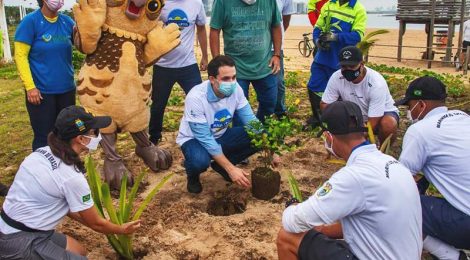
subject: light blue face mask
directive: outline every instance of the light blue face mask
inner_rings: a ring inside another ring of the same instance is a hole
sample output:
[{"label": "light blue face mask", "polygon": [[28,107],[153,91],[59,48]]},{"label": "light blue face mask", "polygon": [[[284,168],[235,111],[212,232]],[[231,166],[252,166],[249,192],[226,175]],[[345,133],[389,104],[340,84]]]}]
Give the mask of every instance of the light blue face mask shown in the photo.
[{"label": "light blue face mask", "polygon": [[228,97],[232,95],[235,91],[237,87],[237,82],[235,81],[231,82],[219,82],[219,92],[220,92],[226,97]]}]

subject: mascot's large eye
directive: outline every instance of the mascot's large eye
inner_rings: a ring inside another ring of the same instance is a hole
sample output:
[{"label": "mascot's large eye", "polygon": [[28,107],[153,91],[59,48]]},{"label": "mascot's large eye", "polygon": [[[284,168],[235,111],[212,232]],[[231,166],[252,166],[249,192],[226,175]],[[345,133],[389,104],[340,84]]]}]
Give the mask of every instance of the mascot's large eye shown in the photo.
[{"label": "mascot's large eye", "polygon": [[163,5],[162,1],[160,0],[149,0],[146,5],[146,8],[149,13],[153,14],[157,13],[162,9]]}]

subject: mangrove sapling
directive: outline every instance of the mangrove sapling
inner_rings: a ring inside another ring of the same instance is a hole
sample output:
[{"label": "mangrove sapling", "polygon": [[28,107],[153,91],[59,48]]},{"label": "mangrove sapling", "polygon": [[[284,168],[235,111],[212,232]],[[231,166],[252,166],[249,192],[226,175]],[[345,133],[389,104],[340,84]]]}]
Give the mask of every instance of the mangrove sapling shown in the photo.
[{"label": "mangrove sapling", "polygon": [[[85,161],[88,182],[91,190],[91,193],[95,206],[102,218],[108,216],[111,222],[115,224],[121,225],[130,221],[138,220],[149,203],[163,186],[172,176],[174,174],[170,174],[166,176],[153,188],[135,212],[133,212],[134,206],[134,202],[136,197],[138,188],[144,177],[145,172],[140,173],[130,191],[129,195],[127,195],[127,178],[122,179],[119,201],[119,206],[115,208],[112,201],[109,186],[106,182],[102,182],[98,171],[92,158],[88,156]],[[108,234],[107,238],[110,244],[117,253],[122,257],[126,259],[133,259],[132,235],[120,235]],[[133,214],[131,219],[132,212]]]},{"label": "mangrove sapling", "polygon": [[294,135],[298,131],[300,124],[294,119],[290,119],[285,116],[278,120],[272,116],[267,118],[264,123],[257,121],[252,121],[246,128],[249,136],[251,140],[251,144],[256,148],[260,150],[262,165],[261,167],[256,167],[252,172],[252,192],[253,196],[259,199],[268,200],[275,196],[279,192],[280,186],[280,174],[272,169],[271,163],[273,162],[274,156],[275,154],[280,155],[284,151],[290,151],[295,148],[295,144],[287,144],[285,141],[286,137]]}]

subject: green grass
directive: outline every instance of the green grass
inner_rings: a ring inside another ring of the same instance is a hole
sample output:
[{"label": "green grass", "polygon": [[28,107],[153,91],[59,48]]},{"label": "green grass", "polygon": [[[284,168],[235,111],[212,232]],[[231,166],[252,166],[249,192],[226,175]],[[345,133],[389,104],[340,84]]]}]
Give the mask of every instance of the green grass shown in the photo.
[{"label": "green grass", "polygon": [[[31,143],[33,135],[25,105],[25,100],[23,87],[20,79],[14,79],[6,80],[0,77],[0,135],[1,139],[0,146],[0,182],[10,185],[21,162],[27,155],[31,153]],[[3,202],[3,199],[0,199],[0,206]]]}]

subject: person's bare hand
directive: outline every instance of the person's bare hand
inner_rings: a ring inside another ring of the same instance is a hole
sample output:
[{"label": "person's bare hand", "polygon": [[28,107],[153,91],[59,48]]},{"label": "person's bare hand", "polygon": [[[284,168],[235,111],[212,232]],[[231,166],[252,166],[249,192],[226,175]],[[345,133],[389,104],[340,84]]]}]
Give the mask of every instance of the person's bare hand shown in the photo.
[{"label": "person's bare hand", "polygon": [[141,224],[141,220],[136,220],[138,221],[134,221],[126,223],[122,224],[123,234],[127,234],[126,235],[134,233],[139,227],[140,229]]},{"label": "person's bare hand", "polygon": [[39,105],[41,104],[41,100],[43,99],[40,92],[37,88],[34,88],[27,91],[27,98],[28,102],[34,105]]},{"label": "person's bare hand", "polygon": [[277,56],[272,56],[271,61],[270,59],[269,68],[270,66],[272,70],[272,74],[276,74],[279,73],[280,69],[280,57],[276,55]]},{"label": "person's bare hand", "polygon": [[245,188],[249,188],[251,185],[251,184],[248,178],[247,178],[250,174],[242,169],[237,167],[235,167],[229,171],[228,172],[229,175],[233,182]]},{"label": "person's bare hand", "polygon": [[206,71],[207,69],[208,62],[208,58],[207,57],[203,57],[201,58],[200,67],[200,71]]}]

